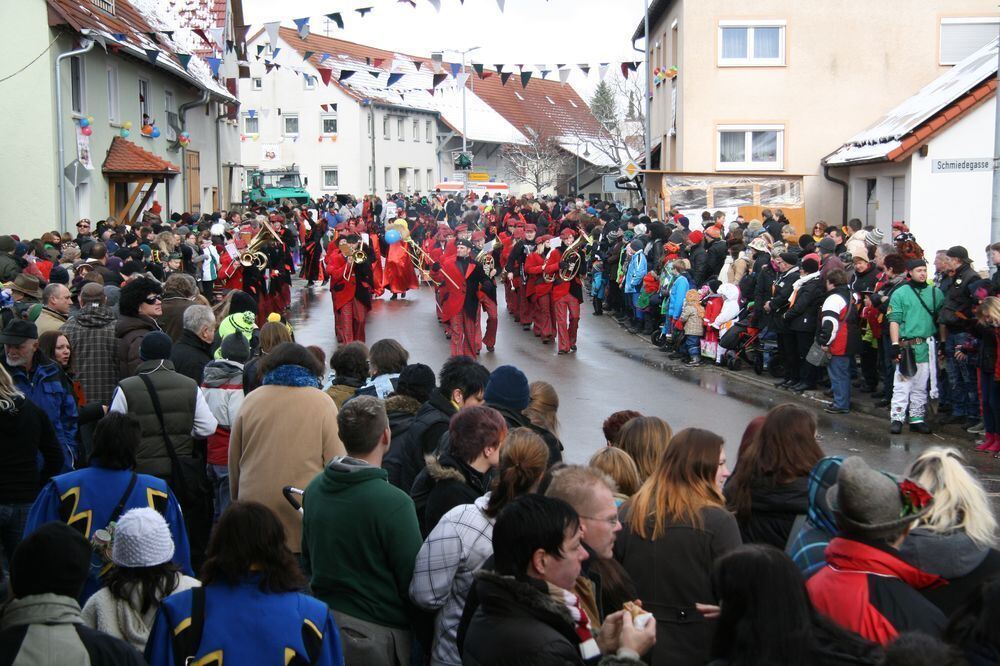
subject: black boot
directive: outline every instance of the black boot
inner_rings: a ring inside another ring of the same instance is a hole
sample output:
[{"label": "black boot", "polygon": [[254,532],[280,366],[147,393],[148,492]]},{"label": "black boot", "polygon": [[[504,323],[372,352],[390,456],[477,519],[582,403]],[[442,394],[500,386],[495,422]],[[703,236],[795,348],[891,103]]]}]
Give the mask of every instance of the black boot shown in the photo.
[{"label": "black boot", "polygon": [[599,298],[594,298],[593,300],[594,316],[603,316],[603,302]]}]

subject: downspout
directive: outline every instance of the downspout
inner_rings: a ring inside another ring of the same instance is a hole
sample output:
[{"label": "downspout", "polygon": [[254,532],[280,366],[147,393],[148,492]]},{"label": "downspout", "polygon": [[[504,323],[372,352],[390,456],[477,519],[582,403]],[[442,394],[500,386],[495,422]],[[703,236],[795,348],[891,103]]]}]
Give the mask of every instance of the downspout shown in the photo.
[{"label": "downspout", "polygon": [[849,186],[848,182],[834,177],[830,175],[829,171],[831,167],[826,164],[823,164],[823,174],[825,179],[842,187],[842,227],[847,225],[848,215],[848,191]]},{"label": "downspout", "polygon": [[57,172],[56,177],[59,184],[59,211],[60,231],[64,234],[67,230],[65,191],[65,176],[63,172],[65,166],[65,142],[62,124],[63,112],[61,70],[61,63],[64,59],[87,53],[93,48],[95,42],[86,38],[80,48],[56,56],[55,65],[56,117],[56,128],[58,152]]},{"label": "downspout", "polygon": [[[202,95],[198,100],[182,104],[178,109],[178,116],[181,132],[186,131],[186,115],[187,111],[193,108],[207,104],[210,99],[210,92],[207,90],[203,90]],[[186,165],[186,149],[181,146],[181,151],[182,195],[182,208],[186,207],[187,204],[185,196],[187,192],[188,179]]]},{"label": "downspout", "polygon": [[[221,138],[220,121],[228,117],[228,113],[223,112],[216,117],[215,126],[215,139],[217,170],[217,181],[218,201],[219,213],[229,207],[224,203],[223,180],[223,166],[221,156]],[[218,211],[212,211],[213,213]]]}]

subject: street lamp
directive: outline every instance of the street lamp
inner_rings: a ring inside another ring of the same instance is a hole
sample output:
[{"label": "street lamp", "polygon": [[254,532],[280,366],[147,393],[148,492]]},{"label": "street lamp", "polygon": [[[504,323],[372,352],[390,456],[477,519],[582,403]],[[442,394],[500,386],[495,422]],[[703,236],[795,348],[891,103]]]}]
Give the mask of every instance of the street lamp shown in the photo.
[{"label": "street lamp", "polygon": [[[575,183],[576,195],[580,196],[580,163],[579,165],[580,154],[579,150],[581,143],[578,139],[577,143],[576,158],[576,176]],[[589,142],[583,142],[584,150],[583,156],[585,158],[589,157]]]},{"label": "street lamp", "polygon": [[[463,115],[462,126],[462,152],[465,153],[467,149],[467,118],[466,95],[466,87],[463,81],[462,92],[462,109]],[[445,49],[440,53],[444,54],[445,52],[458,53],[462,55],[462,72],[466,73],[466,55],[481,48],[480,45],[463,50],[451,49]]]}]

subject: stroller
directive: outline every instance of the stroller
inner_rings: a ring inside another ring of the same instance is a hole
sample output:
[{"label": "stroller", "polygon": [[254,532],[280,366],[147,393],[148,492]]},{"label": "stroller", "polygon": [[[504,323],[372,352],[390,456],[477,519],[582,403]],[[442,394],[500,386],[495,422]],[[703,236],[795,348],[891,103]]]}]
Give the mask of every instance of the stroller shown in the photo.
[{"label": "stroller", "polygon": [[753,303],[749,302],[737,316],[736,321],[720,339],[718,345],[726,350],[722,361],[730,370],[738,371],[745,362],[752,367],[757,375],[762,375],[765,369],[774,377],[783,377],[783,369],[777,349],[776,335],[767,329],[759,329],[751,326],[750,322]]},{"label": "stroller", "polygon": [[301,499],[304,495],[304,490],[291,486],[285,486],[282,490],[283,495],[292,507],[301,514],[303,510],[301,502]]}]

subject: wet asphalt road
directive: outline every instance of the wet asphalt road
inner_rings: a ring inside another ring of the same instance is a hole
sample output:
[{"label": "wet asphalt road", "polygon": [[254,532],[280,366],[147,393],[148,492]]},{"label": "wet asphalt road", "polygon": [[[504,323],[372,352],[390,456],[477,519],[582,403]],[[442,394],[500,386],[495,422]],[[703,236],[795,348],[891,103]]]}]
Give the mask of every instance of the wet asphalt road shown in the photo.
[{"label": "wet asphalt road", "polygon": [[[642,339],[627,332],[607,316],[594,317],[587,302],[582,307],[578,353],[559,357],[553,345],[544,345],[513,322],[501,301],[498,337],[495,352],[483,351],[480,361],[490,369],[509,363],[523,369],[530,381],[544,380],[554,384],[560,396],[559,435],[565,447],[564,457],[568,462],[585,463],[604,442],[600,425],[609,414],[620,409],[632,409],[667,420],[674,431],[693,426],[711,429],[725,438],[728,458],[734,462],[742,433],[748,421],[775,405],[794,400],[816,410],[822,447],[828,455],[862,455],[872,465],[897,474],[903,472],[910,461],[929,445],[955,445],[979,471],[990,493],[1000,493],[1000,462],[972,450],[972,438],[958,433],[888,436],[886,420],[863,414],[832,416],[825,413],[822,402],[792,398],[790,393],[771,388],[770,378],[741,377],[727,370],[703,367],[696,370],[671,363],[663,369],[664,354]],[[423,362],[437,371],[449,355],[449,344],[435,318],[433,293],[427,286],[398,301],[377,300],[368,316],[367,343],[392,336],[410,351],[410,362]],[[329,288],[316,287],[295,289],[292,320],[298,343],[319,345],[330,355],[336,345]]]}]

